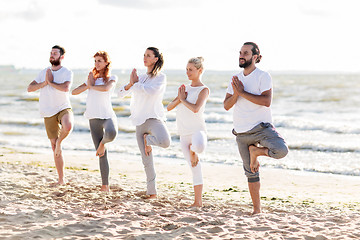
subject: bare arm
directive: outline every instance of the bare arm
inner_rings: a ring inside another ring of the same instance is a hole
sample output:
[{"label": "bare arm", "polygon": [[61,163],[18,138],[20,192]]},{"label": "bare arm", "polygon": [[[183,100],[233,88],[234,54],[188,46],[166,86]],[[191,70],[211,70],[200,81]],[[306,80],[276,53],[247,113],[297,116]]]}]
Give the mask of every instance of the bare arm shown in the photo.
[{"label": "bare arm", "polygon": [[70,90],[70,82],[68,81],[65,82],[60,84],[52,82],[48,82],[49,85],[56,89],[60,91],[67,92]]},{"label": "bare arm", "polygon": [[88,85],[87,85],[84,83],[82,84],[76,88],[72,90],[72,95],[77,95],[83,92],[88,89],[89,89]]},{"label": "bare arm", "polygon": [[115,80],[111,80],[106,83],[107,84],[101,85],[95,85],[91,86],[90,84],[89,88],[90,88],[97,91],[105,92],[110,90],[115,84]]},{"label": "bare arm", "polygon": [[228,93],[227,92],[225,99],[223,103],[224,105],[225,110],[229,110],[233,107],[236,102],[238,98],[238,95],[235,93],[232,95]]},{"label": "bare arm", "polygon": [[272,91],[270,88],[269,90],[262,92],[261,95],[256,95],[246,92],[245,92],[240,96],[255,104],[263,106],[270,107],[272,99]]},{"label": "bare arm", "polygon": [[180,105],[180,101],[178,97],[178,95],[173,101],[168,104],[167,109],[169,111],[170,111],[175,108],[179,103]]},{"label": "bare arm", "polygon": [[46,81],[39,83],[37,83],[34,79],[29,85],[27,89],[28,92],[33,92],[38,90],[44,87],[48,84],[47,81]]},{"label": "bare arm", "polygon": [[195,104],[193,104],[187,101],[186,99],[185,86],[183,85],[182,84],[179,94],[180,92],[179,96],[180,100],[186,107],[192,111],[192,112],[197,113],[203,105],[209,94],[209,90],[206,88],[201,91]]}]

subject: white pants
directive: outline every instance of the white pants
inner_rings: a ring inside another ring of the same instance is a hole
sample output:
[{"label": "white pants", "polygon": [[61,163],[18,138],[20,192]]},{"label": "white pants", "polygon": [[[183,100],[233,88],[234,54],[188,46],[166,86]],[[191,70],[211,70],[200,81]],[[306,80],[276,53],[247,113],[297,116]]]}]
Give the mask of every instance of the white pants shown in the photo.
[{"label": "white pants", "polygon": [[205,149],[207,144],[207,137],[204,131],[200,131],[190,135],[184,135],[180,136],[180,140],[181,146],[185,159],[189,165],[191,169],[193,178],[193,184],[194,186],[203,184],[201,165],[200,160],[198,163],[195,167],[192,167],[191,165],[190,150],[198,154],[202,153]]}]

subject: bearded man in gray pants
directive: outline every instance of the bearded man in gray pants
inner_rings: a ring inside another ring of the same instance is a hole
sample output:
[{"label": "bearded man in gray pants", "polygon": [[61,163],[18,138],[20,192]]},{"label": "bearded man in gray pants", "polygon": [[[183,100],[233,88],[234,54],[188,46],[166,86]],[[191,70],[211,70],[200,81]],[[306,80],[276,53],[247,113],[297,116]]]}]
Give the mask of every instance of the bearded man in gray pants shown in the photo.
[{"label": "bearded man in gray pants", "polygon": [[260,62],[261,58],[259,47],[254,42],[245,42],[241,49],[239,60],[239,66],[244,69],[241,73],[235,75],[229,83],[226,96],[224,102],[224,108],[229,111],[234,105],[233,121],[234,125],[233,134],[235,135],[241,157],[243,161],[243,167],[248,180],[248,185],[253,204],[253,214],[261,213],[260,194],[259,162],[257,158],[260,156],[266,156],[278,159],[285,157],[288,152],[288,148],[284,140],[276,130],[272,124],[272,118],[270,106],[272,99],[272,80],[270,74],[257,68],[255,64]]}]

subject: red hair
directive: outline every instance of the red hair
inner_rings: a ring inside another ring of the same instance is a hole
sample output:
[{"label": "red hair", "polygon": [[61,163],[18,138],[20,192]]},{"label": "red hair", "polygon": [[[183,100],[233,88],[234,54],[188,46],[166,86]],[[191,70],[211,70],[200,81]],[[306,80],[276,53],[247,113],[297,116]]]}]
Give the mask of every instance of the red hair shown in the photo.
[{"label": "red hair", "polygon": [[107,64],[105,68],[103,70],[99,71],[98,71],[95,66],[92,71],[93,73],[94,79],[101,78],[103,78],[104,83],[105,83],[109,80],[110,76],[110,70],[111,62],[108,53],[104,51],[99,51],[93,56],[94,58],[98,56],[102,58]]}]

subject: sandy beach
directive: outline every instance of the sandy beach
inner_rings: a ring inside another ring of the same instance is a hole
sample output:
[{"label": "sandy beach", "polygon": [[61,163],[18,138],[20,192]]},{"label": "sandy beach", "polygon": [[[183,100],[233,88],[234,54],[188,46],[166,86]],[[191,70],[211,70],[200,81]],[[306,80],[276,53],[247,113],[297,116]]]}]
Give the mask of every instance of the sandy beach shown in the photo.
[{"label": "sandy beach", "polygon": [[0,239],[360,239],[360,190],[360,177],[313,173],[276,169],[261,169],[262,189],[261,189],[263,213],[250,217],[251,202],[242,168],[238,166],[203,164],[204,182],[204,207],[200,209],[188,208],[193,199],[193,195],[190,172],[187,165],[173,161],[156,163],[158,190],[158,200],[144,200],[145,178],[140,156],[111,155],[110,168],[111,193],[99,193],[100,177],[97,160],[92,152],[78,154],[65,152],[67,182],[66,186],[50,187],[57,177],[51,154],[25,153],[2,148],[0,156]]}]

